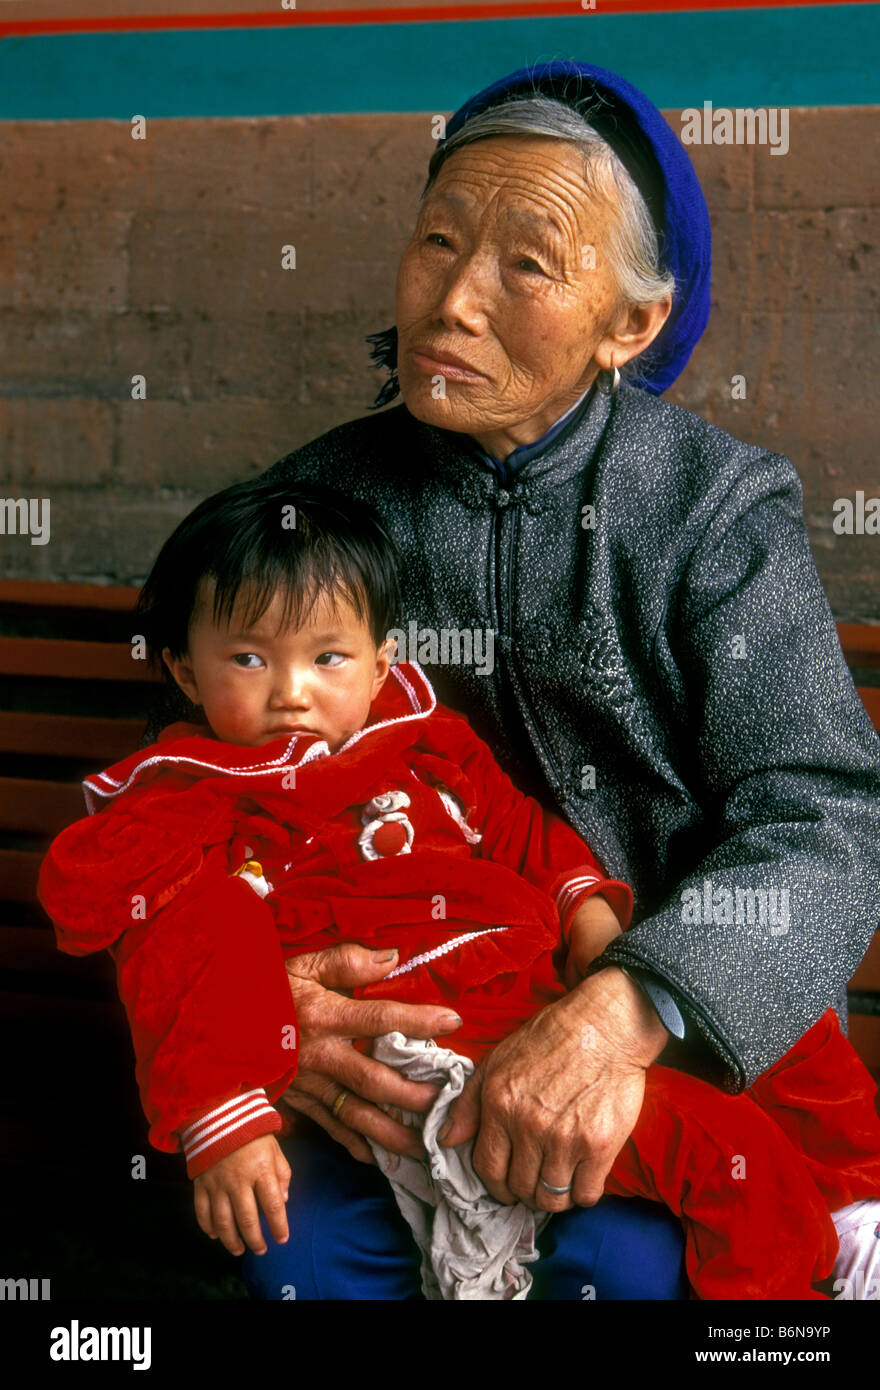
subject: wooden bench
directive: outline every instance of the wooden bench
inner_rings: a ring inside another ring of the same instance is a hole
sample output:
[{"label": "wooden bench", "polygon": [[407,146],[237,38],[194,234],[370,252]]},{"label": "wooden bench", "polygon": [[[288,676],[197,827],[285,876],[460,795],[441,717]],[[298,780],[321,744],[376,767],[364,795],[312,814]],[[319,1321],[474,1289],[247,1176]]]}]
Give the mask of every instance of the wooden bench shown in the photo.
[{"label": "wooden bench", "polygon": [[[42,1067],[54,1074],[60,1062],[58,1036],[65,1038],[67,1058],[77,1057],[80,1077],[86,1057],[99,1068],[88,1080],[103,1089],[128,1072],[129,1081],[117,1095],[130,1093],[130,1044],[115,988],[113,966],[106,953],[75,960],[60,953],[35,893],[39,865],[50,839],[65,825],[85,814],[79,779],[136,750],[157,691],[157,677],[132,654],[134,588],[5,581],[0,583],[0,1032],[12,1056],[24,1026],[32,1054],[9,1118],[1,1122],[19,1151],[43,1144],[46,1135],[34,1121],[33,1086]],[[868,1065],[880,1076],[880,935],[851,982],[851,1039]],[[875,727],[880,728],[880,627],[840,624],[841,643]],[[110,1127],[87,1107],[87,1116],[70,1114],[69,1123],[99,1128],[110,1143]],[[135,1132],[144,1133],[138,1112],[131,1116]]]},{"label": "wooden bench", "polygon": [[113,963],[106,953],[75,960],[57,951],[53,930],[36,898],[37,875],[47,844],[62,828],[85,814],[80,779],[138,747],[158,685],[145,660],[132,659],[134,588],[7,581],[0,583],[0,1041],[5,1059],[18,1059],[6,1068],[0,1140],[3,1155],[25,1165],[55,1151],[60,1134],[71,1147],[71,1163],[105,1145],[110,1151],[142,1149],[145,1131],[131,1082],[133,1059],[123,1011],[117,999]]}]

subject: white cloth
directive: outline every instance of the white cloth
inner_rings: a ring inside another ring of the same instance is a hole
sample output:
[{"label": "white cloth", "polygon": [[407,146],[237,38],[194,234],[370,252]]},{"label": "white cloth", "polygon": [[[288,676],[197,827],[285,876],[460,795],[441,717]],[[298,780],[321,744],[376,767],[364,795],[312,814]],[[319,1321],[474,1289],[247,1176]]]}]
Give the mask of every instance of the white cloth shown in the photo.
[{"label": "white cloth", "polygon": [[835,1297],[857,1300],[880,1300],[880,1199],[864,1199],[832,1213],[839,1240],[839,1252],[833,1269]]},{"label": "white cloth", "polygon": [[503,1206],[489,1194],[472,1166],[473,1141],[447,1150],[436,1139],[475,1065],[468,1059],[426,1040],[407,1039],[400,1032],[387,1034],[375,1041],[373,1057],[401,1071],[408,1079],[439,1085],[442,1089],[426,1116],[403,1111],[402,1122],[421,1129],[428,1160],[397,1156],[370,1140],[373,1153],[391,1183],[399,1208],[411,1228],[422,1254],[421,1285],[426,1300],[525,1300],[533,1279],[525,1266],[539,1258],[534,1241],[551,1214],[532,1211],[522,1204]]}]

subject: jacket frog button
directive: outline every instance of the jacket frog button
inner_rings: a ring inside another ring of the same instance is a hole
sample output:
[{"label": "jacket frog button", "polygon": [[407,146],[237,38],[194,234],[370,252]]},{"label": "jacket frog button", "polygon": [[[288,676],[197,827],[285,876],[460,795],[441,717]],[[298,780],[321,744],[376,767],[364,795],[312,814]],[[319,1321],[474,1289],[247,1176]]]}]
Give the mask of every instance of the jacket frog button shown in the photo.
[{"label": "jacket frog button", "polygon": [[372,845],[379,856],[384,857],[397,855],[403,851],[407,843],[407,834],[404,825],[399,822],[389,821],[380,825],[374,832],[372,838]]},{"label": "jacket frog button", "polygon": [[414,837],[413,827],[405,812],[411,803],[409,797],[404,791],[389,791],[376,796],[362,809],[361,818],[364,828],[359,837],[358,842],[362,856],[368,860],[410,853]]}]

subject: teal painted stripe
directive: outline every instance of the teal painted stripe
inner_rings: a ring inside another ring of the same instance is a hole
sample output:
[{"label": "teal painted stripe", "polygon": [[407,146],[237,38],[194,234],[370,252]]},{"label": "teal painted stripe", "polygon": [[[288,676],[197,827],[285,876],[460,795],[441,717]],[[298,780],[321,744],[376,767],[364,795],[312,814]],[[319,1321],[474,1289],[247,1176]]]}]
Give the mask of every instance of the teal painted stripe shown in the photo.
[{"label": "teal painted stripe", "polygon": [[127,119],[134,113],[155,117],[238,117],[339,112],[447,111],[497,76],[530,62],[571,55],[622,72],[662,107],[699,106],[707,98],[717,106],[801,106],[880,104],[880,4],[834,5],[797,8],[617,15],[589,12],[563,18],[435,23],[32,36],[0,40],[0,119]]}]

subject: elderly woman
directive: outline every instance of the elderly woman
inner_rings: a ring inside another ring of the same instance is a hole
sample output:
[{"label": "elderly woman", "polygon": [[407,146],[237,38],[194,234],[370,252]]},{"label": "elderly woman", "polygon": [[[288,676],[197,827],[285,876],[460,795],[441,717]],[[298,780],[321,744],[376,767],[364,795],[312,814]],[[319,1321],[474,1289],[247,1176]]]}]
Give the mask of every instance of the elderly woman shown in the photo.
[{"label": "elderly woman", "polygon": [[[541,1297],[686,1298],[678,1226],[659,1206],[602,1196],[604,1179],[640,1114],[646,1068],[658,1058],[735,1094],[751,1086],[844,992],[878,921],[877,832],[880,791],[876,739],[852,684],[807,543],[798,477],[787,458],[745,444],[659,397],[681,372],[708,319],[710,238],[707,210],[689,158],[655,106],[616,74],[567,61],[512,74],[471,99],[454,117],[436,153],[397,281],[396,330],[375,336],[376,356],[393,370],[377,404],[403,397],[392,410],[338,427],[275,465],[278,479],[326,481],[378,506],[404,553],[405,631],[461,629],[493,634],[492,669],[460,663],[430,670],[442,699],[467,713],[521,787],[560,810],[615,876],[633,884],[637,914],[575,990],[506,1039],[479,1068],[455,1107],[447,1144],[475,1137],[474,1165],[495,1198],[561,1214],[548,1227],[535,1292]],[[292,1241],[244,1264],[252,1292],[267,1297],[416,1298],[416,1250],[369,1158],[368,1135],[400,1155],[419,1148],[393,1109],[425,1110],[435,1095],[352,1048],[351,1040],[397,1029],[414,1037],[451,1036],[456,1025],[441,1008],[351,999],[351,988],[381,980],[395,965],[353,945],[287,963],[301,1028],[301,1070],[288,1102],[315,1124],[293,1142]]]}]

